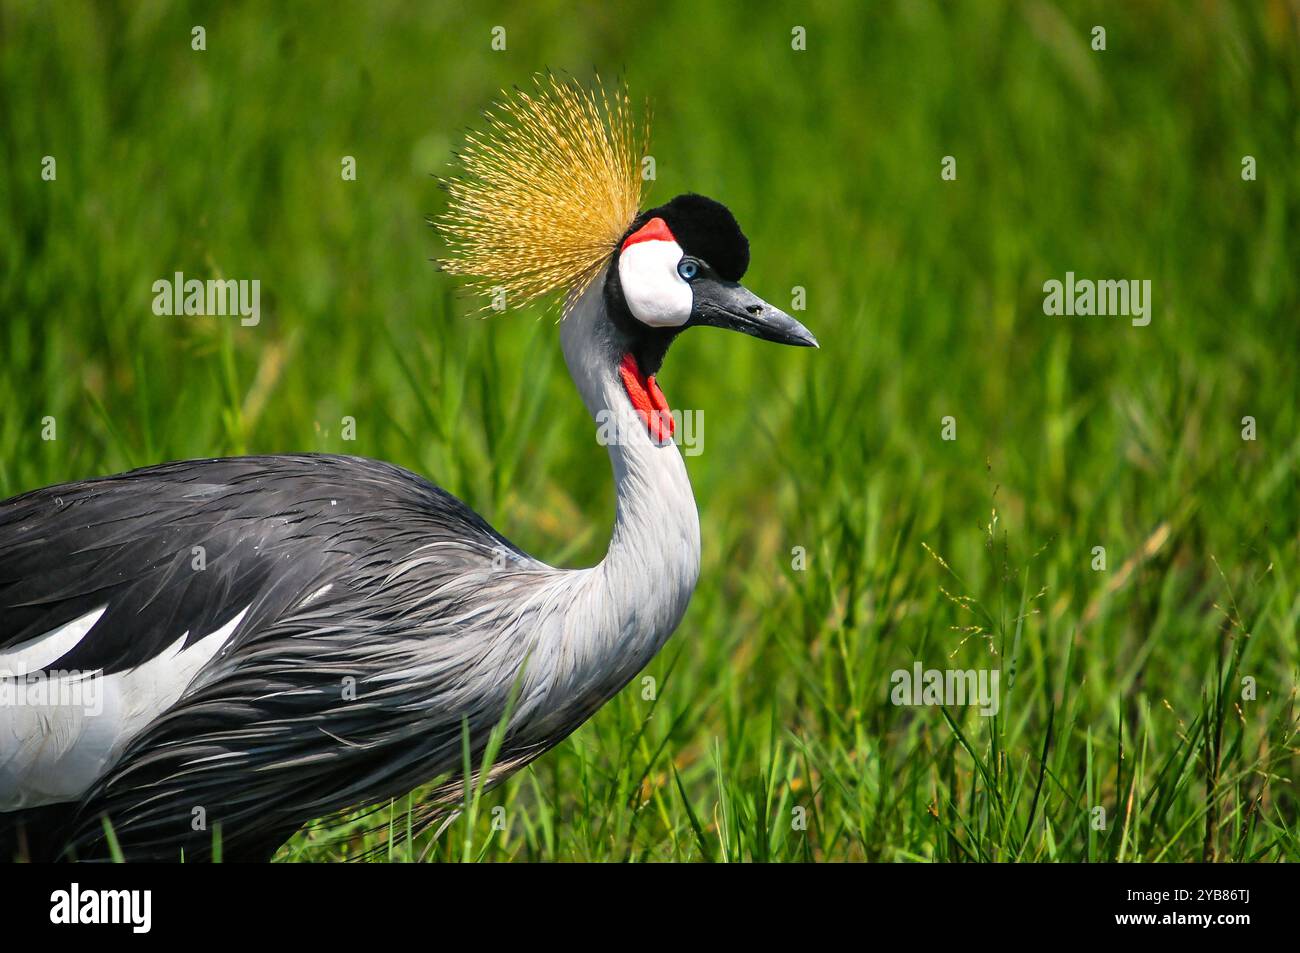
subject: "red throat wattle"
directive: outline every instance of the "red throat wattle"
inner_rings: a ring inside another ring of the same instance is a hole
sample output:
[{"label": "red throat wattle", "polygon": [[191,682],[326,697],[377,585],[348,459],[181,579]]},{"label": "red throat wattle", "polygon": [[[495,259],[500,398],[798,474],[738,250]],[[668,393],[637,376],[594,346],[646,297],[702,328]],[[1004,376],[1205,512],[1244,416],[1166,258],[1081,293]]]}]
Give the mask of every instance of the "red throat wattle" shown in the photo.
[{"label": "red throat wattle", "polygon": [[619,367],[619,373],[628,397],[637,413],[645,424],[652,438],[659,444],[670,440],[675,433],[675,425],[666,398],[653,377],[643,375],[634,356],[629,353],[624,356]]}]

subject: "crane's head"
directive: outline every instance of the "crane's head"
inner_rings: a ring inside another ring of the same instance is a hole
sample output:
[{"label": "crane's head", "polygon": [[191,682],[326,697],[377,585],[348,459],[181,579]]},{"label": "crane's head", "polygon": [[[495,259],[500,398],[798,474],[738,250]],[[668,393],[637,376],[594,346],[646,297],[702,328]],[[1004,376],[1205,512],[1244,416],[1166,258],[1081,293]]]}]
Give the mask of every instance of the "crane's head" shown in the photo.
[{"label": "crane's head", "polygon": [[623,236],[604,279],[605,312],[615,326],[620,356],[619,372],[628,397],[656,440],[665,441],[673,436],[673,425],[667,402],[655,380],[670,343],[686,328],[700,326],[720,327],[787,345],[818,347],[816,339],[801,323],[758,297],[739,283],[749,264],[749,243],[731,212],[721,202],[696,194],[685,194],[639,215]]},{"label": "crane's head", "polygon": [[817,347],[815,337],[797,321],[739,284],[749,262],[749,244],[731,212],[719,202],[696,194],[681,195],[663,205],[641,212],[646,133],[633,122],[625,90],[609,94],[597,83],[593,90],[547,75],[537,77],[535,91],[516,90],[487,112],[487,131],[471,134],[459,156],[461,173],[443,182],[451,197],[447,214],[437,221],[451,252],[442,262],[445,271],[470,277],[491,308],[516,307],[557,291],[563,294],[566,312],[600,281],[609,328],[601,329],[633,405],[639,410],[667,409],[654,378],[671,343],[686,327],[722,327],[783,344]]},{"label": "crane's head", "polygon": [[685,194],[639,215],[623,238],[605,280],[605,296],[608,314],[635,345],[634,355],[645,374],[656,373],[669,343],[687,327],[706,326],[725,328],[782,344],[817,347],[815,337],[795,319],[759,298],[739,283],[749,263],[749,244],[731,212],[723,204],[700,195]]}]

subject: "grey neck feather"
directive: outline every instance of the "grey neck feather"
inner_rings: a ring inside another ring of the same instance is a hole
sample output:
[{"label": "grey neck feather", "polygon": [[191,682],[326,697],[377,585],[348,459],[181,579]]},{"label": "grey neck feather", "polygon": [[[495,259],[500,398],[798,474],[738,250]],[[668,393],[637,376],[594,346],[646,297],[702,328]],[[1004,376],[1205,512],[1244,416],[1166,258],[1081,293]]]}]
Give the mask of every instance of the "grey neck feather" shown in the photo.
[{"label": "grey neck feather", "polygon": [[574,305],[560,328],[563,351],[572,378],[596,424],[595,437],[607,445],[616,486],[617,510],[607,556],[594,568],[559,573],[556,582],[564,591],[548,629],[550,644],[537,646],[546,654],[552,701],[562,701],[572,717],[574,704],[590,713],[630,680],[652,658],[680,622],[698,578],[700,555],[698,514],[682,457],[674,443],[656,444],[630,404],[617,370],[624,351],[615,328],[607,316],[599,280]]}]

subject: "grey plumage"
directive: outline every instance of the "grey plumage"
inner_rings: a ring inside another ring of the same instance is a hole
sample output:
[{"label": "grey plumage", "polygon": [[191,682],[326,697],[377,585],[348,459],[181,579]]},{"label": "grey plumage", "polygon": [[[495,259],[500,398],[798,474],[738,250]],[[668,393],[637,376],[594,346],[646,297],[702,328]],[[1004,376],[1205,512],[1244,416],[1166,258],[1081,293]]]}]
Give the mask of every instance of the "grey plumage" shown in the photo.
[{"label": "grey plumage", "polygon": [[[101,814],[107,814],[133,856],[204,855],[212,836],[190,831],[193,808],[204,807],[209,825],[221,822],[231,854],[281,840],[311,817],[402,793],[455,765],[460,753],[460,718],[467,718],[475,751],[503,713],[513,672],[492,692],[492,668],[517,666],[525,646],[479,637],[503,611],[501,594],[541,588],[551,571],[525,556],[459,501],[408,472],[376,461],[334,456],[282,456],[199,461],[40,490],[0,505],[0,581],[6,647],[29,635],[33,608],[61,621],[108,597],[100,636],[57,662],[60,668],[115,670],[138,662],[179,631],[206,632],[247,604],[250,608],[225,648],[180,703],[131,742],[118,765],[83,797],[68,834],[83,854],[97,850]],[[206,547],[206,568],[192,569],[192,546]],[[517,744],[507,757],[526,757]]]}]

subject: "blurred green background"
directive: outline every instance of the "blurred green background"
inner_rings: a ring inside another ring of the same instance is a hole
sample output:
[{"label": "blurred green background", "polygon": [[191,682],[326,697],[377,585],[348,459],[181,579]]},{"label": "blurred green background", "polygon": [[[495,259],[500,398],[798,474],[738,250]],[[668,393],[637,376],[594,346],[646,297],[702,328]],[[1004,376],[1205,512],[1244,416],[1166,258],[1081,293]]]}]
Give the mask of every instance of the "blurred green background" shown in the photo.
[{"label": "blurred green background", "polygon": [[[704,453],[687,461],[701,510],[704,569],[687,619],[653,666],[654,701],[635,683],[568,742],[469,810],[443,840],[394,838],[391,859],[1297,859],[1298,481],[1300,6],[1293,2],[1153,4],[941,3],[322,4],[0,3],[0,47],[0,495],[180,457],[315,450],[381,457],[420,472],[466,500],[523,548],[554,564],[585,565],[602,557],[614,508],[608,465],[564,370],[552,316],[538,311],[481,321],[432,262],[450,152],[499,90],[546,68],[621,78],[653,106],[654,204],[691,189],[729,204],[752,240],[748,286],[783,308],[801,286],[820,352],[796,352],[706,330],[675,345],[659,378],[674,407],[704,411]],[[890,705],[890,671],[924,664],[1003,671],[1001,714]],[[153,315],[151,283],[174,274],[261,280],[261,322]],[[1075,275],[1152,281],[1153,321],[1043,315],[1043,282]],[[339,859],[379,842],[360,825],[299,835],[283,859]],[[341,179],[341,157],[356,157],[357,181]],[[956,181],[940,179],[942,157],[956,158]],[[356,418],[356,440],[340,439],[342,417]],[[42,157],[56,158],[57,179],[42,180]],[[190,48],[195,25],[206,28],[206,51]],[[1091,49],[1093,26],[1106,28],[1106,50]],[[492,50],[493,27],[505,27],[506,51]]]}]

